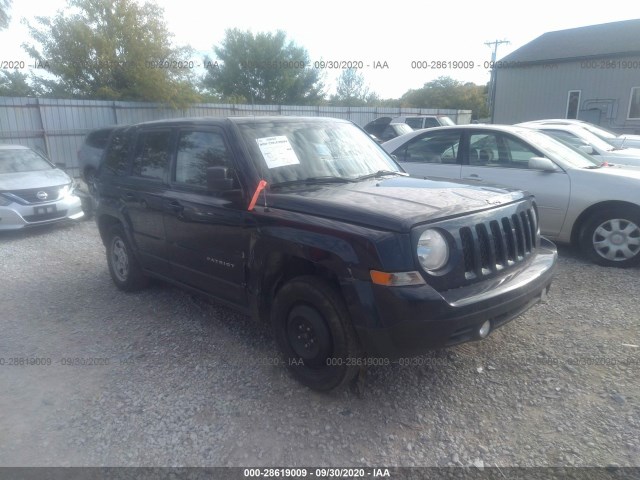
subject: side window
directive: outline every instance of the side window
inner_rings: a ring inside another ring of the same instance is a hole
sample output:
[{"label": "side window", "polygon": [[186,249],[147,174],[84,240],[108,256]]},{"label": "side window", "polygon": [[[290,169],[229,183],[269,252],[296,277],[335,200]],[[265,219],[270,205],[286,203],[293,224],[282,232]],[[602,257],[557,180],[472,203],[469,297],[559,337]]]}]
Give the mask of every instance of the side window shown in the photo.
[{"label": "side window", "polygon": [[[473,133],[469,139],[469,165],[480,166],[499,166],[501,157],[498,139],[497,135],[493,133]],[[507,155],[503,155],[504,162],[508,161]]]},{"label": "side window", "polygon": [[459,132],[436,132],[436,133],[424,135],[410,143],[404,150],[399,152],[399,160],[407,162],[456,164],[457,160],[460,138]]},{"label": "side window", "polygon": [[103,170],[113,175],[123,175],[126,173],[128,157],[131,144],[131,136],[127,130],[116,130],[113,134],[106,150],[103,164]]},{"label": "side window", "polygon": [[469,165],[481,166],[528,169],[529,158],[539,156],[538,152],[534,151],[527,145],[516,138],[501,134],[491,133],[477,133],[470,136]]},{"label": "side window", "polygon": [[206,176],[207,167],[221,166],[231,168],[230,155],[226,147],[221,133],[212,131],[182,131],[179,136],[174,180],[178,183],[205,188],[207,183]]},{"label": "side window", "polygon": [[424,128],[428,128],[441,126],[437,119],[435,118],[430,117],[426,117],[424,120]]},{"label": "side window", "polygon": [[420,117],[408,117],[405,119],[405,123],[407,124],[415,130],[415,129],[419,129],[423,128],[422,123],[422,118]]},{"label": "side window", "polygon": [[110,128],[105,130],[99,130],[89,133],[86,138],[85,142],[87,146],[95,148],[103,149],[106,147],[109,136],[112,131]]},{"label": "side window", "polygon": [[164,180],[166,172],[168,168],[170,153],[171,132],[167,130],[154,130],[150,131],[144,131],[140,133],[136,147],[136,152],[133,160],[132,175],[151,179]]},{"label": "side window", "polygon": [[541,156],[527,145],[517,139],[505,136],[504,139],[505,149],[509,152],[511,161],[510,166],[514,168],[522,168],[527,169],[529,160],[531,157]]}]

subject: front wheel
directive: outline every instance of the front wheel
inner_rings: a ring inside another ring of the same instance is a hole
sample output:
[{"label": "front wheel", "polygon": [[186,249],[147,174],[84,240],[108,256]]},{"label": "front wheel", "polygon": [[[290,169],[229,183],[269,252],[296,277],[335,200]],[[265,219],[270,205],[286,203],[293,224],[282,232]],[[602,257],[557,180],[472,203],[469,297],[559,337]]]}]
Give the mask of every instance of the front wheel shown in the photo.
[{"label": "front wheel", "polygon": [[148,281],[133,253],[123,229],[120,225],[116,225],[111,228],[107,242],[107,261],[111,277],[118,288],[124,291],[137,291],[147,286]]},{"label": "front wheel", "polygon": [[315,390],[327,391],[345,384],[355,376],[358,371],[358,360],[361,356],[355,332],[346,307],[341,297],[334,287],[320,278],[309,276],[302,276],[294,279],[285,284],[278,292],[272,307],[271,317],[275,336],[289,370],[298,381]]},{"label": "front wheel", "polygon": [[580,240],[580,246],[583,252],[592,260],[600,265],[624,268],[640,264],[640,212],[629,208],[601,210],[588,219],[581,231]]}]

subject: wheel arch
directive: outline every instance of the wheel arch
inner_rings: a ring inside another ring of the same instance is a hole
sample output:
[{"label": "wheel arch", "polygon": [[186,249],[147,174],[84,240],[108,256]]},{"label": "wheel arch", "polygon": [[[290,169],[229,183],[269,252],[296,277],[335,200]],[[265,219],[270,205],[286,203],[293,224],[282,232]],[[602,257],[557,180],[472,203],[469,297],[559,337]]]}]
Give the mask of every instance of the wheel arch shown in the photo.
[{"label": "wheel arch", "polygon": [[595,213],[600,211],[618,208],[629,208],[635,211],[640,216],[640,206],[631,202],[621,201],[613,201],[605,201],[594,204],[590,206],[582,212],[580,214],[574,223],[571,234],[571,243],[573,247],[578,246],[580,234],[584,225]]},{"label": "wheel arch", "polygon": [[120,219],[111,215],[104,214],[99,216],[96,220],[99,232],[102,241],[105,246],[107,241],[109,232],[114,225],[121,224],[124,229],[124,224]]},{"label": "wheel arch", "polygon": [[316,276],[323,279],[328,283],[335,287],[337,292],[342,295],[340,287],[340,277],[338,273],[324,265],[299,255],[283,252],[271,252],[265,256],[261,268],[257,270],[262,273],[255,279],[255,283],[252,287],[257,294],[256,298],[255,313],[258,318],[265,322],[270,322],[270,313],[273,302],[279,290],[289,281],[294,278],[307,275]]}]

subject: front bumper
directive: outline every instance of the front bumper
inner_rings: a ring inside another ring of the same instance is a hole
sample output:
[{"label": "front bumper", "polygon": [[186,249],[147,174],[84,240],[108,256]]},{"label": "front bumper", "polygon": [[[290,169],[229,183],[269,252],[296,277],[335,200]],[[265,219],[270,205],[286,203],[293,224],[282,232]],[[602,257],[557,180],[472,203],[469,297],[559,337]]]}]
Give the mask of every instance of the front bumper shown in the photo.
[{"label": "front bumper", "polygon": [[428,351],[480,338],[479,331],[482,324],[488,320],[491,325],[490,332],[521,314],[547,294],[551,283],[557,260],[557,252],[554,244],[542,237],[535,256],[519,268],[502,276],[464,287],[440,293],[427,285],[402,287],[385,287],[359,281],[346,297],[362,347],[368,356],[394,358],[419,355]]},{"label": "front bumper", "polygon": [[65,197],[55,201],[43,203],[25,205],[15,202],[12,203],[7,206],[0,206],[0,230],[14,230],[32,226],[44,225],[69,219],[74,220],[80,219],[84,216],[81,199],[74,194],[70,194]]}]

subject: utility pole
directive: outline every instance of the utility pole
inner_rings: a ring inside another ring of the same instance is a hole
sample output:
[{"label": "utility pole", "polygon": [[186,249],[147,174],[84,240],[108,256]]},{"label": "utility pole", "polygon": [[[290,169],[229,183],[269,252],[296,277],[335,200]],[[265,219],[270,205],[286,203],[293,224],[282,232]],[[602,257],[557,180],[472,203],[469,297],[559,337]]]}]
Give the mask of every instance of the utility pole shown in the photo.
[{"label": "utility pole", "polygon": [[492,42],[485,42],[485,45],[489,47],[493,47],[491,58],[491,63],[492,67],[488,92],[487,101],[487,106],[489,107],[491,122],[492,124],[494,121],[494,111],[496,88],[496,80],[497,68],[495,64],[497,55],[497,50],[499,45],[504,44],[510,44],[510,42],[506,40],[495,40]]}]

